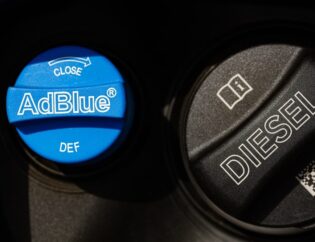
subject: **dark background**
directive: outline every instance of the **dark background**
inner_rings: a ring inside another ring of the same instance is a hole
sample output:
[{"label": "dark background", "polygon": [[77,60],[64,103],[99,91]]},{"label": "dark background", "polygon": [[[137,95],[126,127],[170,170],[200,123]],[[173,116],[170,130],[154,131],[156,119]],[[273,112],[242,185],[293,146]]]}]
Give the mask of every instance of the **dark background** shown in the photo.
[{"label": "dark background", "polygon": [[[208,218],[201,215],[182,191],[179,183],[189,183],[182,172],[182,167],[178,144],[176,123],[169,120],[169,113],[179,113],[182,98],[192,85],[194,78],[205,66],[215,63],[240,49],[255,43],[270,42],[273,38],[281,42],[303,42],[308,45],[313,45],[306,32],[315,28],[315,9],[312,5],[265,2],[235,1],[227,2],[195,1],[178,3],[167,1],[150,2],[137,4],[132,1],[21,1],[0,1],[0,71],[0,108],[0,151],[1,225],[3,238],[16,241],[149,241],[181,242],[228,241],[269,241],[280,238],[255,234],[240,229],[215,216]],[[39,53],[52,47],[69,44],[85,46],[108,56],[123,71],[135,94],[135,121],[125,144],[111,157],[103,162],[114,164],[105,168],[100,172],[82,176],[72,177],[76,170],[63,176],[50,174],[45,168],[38,167],[36,160],[23,146],[8,123],[5,112],[5,97],[8,86],[13,85],[18,74],[27,63]],[[307,235],[290,237],[280,237],[284,241],[292,240],[301,241],[306,240]],[[178,172],[173,172],[175,166]]]}]

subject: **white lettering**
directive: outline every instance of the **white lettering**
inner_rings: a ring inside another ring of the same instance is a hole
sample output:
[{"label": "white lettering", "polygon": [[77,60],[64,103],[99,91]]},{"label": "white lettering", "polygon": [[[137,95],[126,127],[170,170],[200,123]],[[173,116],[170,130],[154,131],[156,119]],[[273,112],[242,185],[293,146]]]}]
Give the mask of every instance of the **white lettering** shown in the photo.
[{"label": "white lettering", "polygon": [[24,115],[25,111],[29,111],[34,115],[38,115],[38,111],[35,104],[31,93],[25,93],[23,96],[20,106],[18,110],[17,115],[20,116]]},{"label": "white lettering", "polygon": [[54,96],[55,110],[55,114],[64,114],[72,112],[73,107],[72,106],[71,99],[71,95],[67,92],[56,92]]},{"label": "white lettering", "polygon": [[220,165],[222,168],[237,185],[241,184],[247,177],[249,175],[250,171],[249,167],[247,163],[241,156],[237,155],[231,155],[223,161]]},{"label": "white lettering", "polygon": [[64,153],[77,153],[79,149],[80,146],[78,141],[74,142],[60,142],[59,152]]},{"label": "white lettering", "polygon": [[97,97],[95,101],[95,109],[99,112],[103,113],[107,112],[110,108],[110,101],[108,97],[104,95],[101,95]]},{"label": "white lettering", "polygon": [[[264,134],[261,128],[258,128],[257,130],[253,132],[251,136],[247,139],[247,141],[260,156],[265,160],[273,153],[277,150],[278,146],[269,142],[270,140],[266,135],[262,135]],[[268,143],[271,143],[271,146],[270,144],[268,148]]]},{"label": "white lettering", "polygon": [[[303,112],[303,108],[305,111],[305,107],[302,105],[301,105],[292,98],[291,97],[279,110],[279,111],[283,116],[283,117],[287,119],[289,123],[293,126],[295,130],[297,130],[303,126],[310,118],[310,116],[307,112]],[[291,107],[291,111],[290,109]]]},{"label": "white lettering", "polygon": [[294,131],[298,130],[310,120],[311,116],[315,116],[315,107],[301,92],[297,92],[293,97],[288,100],[278,109],[278,113],[270,116],[263,122],[263,128],[256,128],[246,139],[247,143],[242,143],[238,148],[239,154],[233,154],[224,160],[220,165],[226,174],[239,186],[249,176],[250,172],[249,164],[253,164],[256,169],[261,165],[263,160],[267,160],[279,147],[279,145],[284,143],[292,137]]},{"label": "white lettering", "polygon": [[23,97],[18,110],[17,115],[20,116],[24,115],[25,112],[29,112],[33,115],[65,114],[72,113],[95,113],[93,112],[105,113],[109,111],[111,106],[111,102],[109,98],[104,95],[100,95],[96,97],[92,96],[80,96],[79,91],[68,92],[64,91],[57,92],[47,92],[47,96],[39,98],[37,103],[35,102],[33,97],[31,93],[24,93]]},{"label": "white lettering", "polygon": [[81,67],[71,66],[64,66],[66,67],[62,67],[54,68],[53,72],[56,77],[58,77],[66,75],[70,75],[81,76],[82,72],[83,69]]}]

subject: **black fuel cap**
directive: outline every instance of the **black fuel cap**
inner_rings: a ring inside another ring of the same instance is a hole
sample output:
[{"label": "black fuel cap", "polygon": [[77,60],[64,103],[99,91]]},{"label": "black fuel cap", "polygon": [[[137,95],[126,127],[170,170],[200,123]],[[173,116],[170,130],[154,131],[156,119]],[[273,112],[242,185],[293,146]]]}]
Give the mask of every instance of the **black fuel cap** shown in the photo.
[{"label": "black fuel cap", "polygon": [[312,221],[315,217],[315,141],[314,137],[315,123],[315,50],[295,46],[276,44],[267,44],[253,47],[242,51],[228,58],[214,68],[209,68],[196,84],[197,88],[192,88],[189,105],[186,106],[184,118],[185,148],[188,160],[187,168],[190,175],[209,204],[213,204],[225,214],[250,224],[275,228],[295,228],[302,229],[313,227]]}]

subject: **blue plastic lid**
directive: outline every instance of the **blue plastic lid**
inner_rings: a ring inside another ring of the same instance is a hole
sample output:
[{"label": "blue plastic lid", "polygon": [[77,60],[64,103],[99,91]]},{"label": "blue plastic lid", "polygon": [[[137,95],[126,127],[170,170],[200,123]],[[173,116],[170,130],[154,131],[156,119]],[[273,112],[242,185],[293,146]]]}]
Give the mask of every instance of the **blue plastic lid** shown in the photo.
[{"label": "blue plastic lid", "polygon": [[127,107],[126,98],[127,88],[122,77],[117,69],[107,58],[92,50],[75,46],[63,46],[46,51],[35,58],[25,67],[17,79],[15,86],[8,89],[6,106],[9,122],[13,124],[22,139],[34,152],[43,157],[54,162],[70,164],[86,162],[106,152],[118,140],[126,125],[126,111]]}]

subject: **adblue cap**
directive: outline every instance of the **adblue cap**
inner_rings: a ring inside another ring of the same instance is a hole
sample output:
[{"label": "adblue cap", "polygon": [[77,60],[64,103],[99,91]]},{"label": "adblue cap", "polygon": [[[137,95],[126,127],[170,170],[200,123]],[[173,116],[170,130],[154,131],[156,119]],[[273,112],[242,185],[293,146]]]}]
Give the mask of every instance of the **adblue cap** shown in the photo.
[{"label": "adblue cap", "polygon": [[20,137],[31,150],[46,159],[59,163],[70,164],[83,163],[99,156],[121,142],[120,138],[131,120],[127,117],[128,102],[127,98],[129,89],[120,73],[113,63],[104,56],[90,49],[74,46],[63,46],[54,48],[42,53],[28,63],[16,80],[15,86],[8,88],[6,108],[9,122],[15,126]]}]

